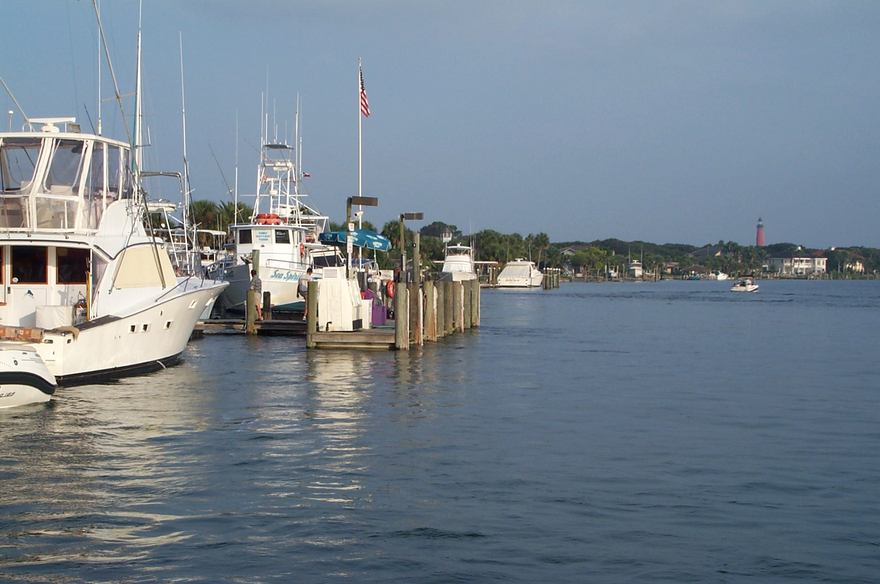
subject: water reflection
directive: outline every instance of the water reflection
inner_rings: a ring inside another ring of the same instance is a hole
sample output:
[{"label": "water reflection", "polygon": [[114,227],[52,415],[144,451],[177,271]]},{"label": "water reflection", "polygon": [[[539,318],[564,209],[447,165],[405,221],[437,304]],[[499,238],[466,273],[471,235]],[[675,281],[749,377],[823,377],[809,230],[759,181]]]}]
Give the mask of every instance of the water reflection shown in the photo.
[{"label": "water reflection", "polygon": [[93,385],[60,389],[50,407],[4,416],[0,455],[3,475],[2,530],[16,544],[5,549],[0,564],[55,564],[65,562],[103,562],[141,558],[148,548],[176,542],[187,536],[163,526],[178,516],[154,511],[171,493],[184,487],[185,479],[176,469],[199,462],[195,457],[178,456],[171,445],[205,424],[201,414],[205,393],[191,390],[197,379],[191,369],[182,367],[107,385]]},{"label": "water reflection", "polygon": [[[478,335],[460,335],[435,345],[407,352],[306,351],[301,343],[285,339],[212,338],[191,344],[183,364],[154,374],[105,384],[60,389],[51,406],[5,413],[0,431],[0,471],[6,495],[0,505],[0,576],[62,573],[72,565],[95,565],[95,579],[118,579],[125,562],[137,562],[158,572],[173,569],[174,558],[198,555],[225,561],[224,548],[249,546],[245,554],[300,548],[341,549],[352,543],[343,526],[356,524],[358,515],[391,495],[400,496],[400,485],[389,491],[387,459],[402,451],[430,449],[444,409],[458,406],[468,387],[468,373],[476,366]],[[400,468],[390,465],[392,481],[409,481]]]}]

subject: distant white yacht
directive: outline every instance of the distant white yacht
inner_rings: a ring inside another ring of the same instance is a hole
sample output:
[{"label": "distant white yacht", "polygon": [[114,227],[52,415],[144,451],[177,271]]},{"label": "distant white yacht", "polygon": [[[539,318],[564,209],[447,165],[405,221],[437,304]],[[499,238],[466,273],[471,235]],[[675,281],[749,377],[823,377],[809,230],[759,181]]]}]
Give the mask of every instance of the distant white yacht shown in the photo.
[{"label": "distant white yacht", "polygon": [[447,245],[444,259],[439,278],[440,281],[467,281],[477,279],[472,247],[460,244],[458,245]]},{"label": "distant white yacht", "polygon": [[534,262],[522,258],[518,258],[507,263],[497,278],[497,287],[541,287],[543,280],[543,275],[537,268]]}]

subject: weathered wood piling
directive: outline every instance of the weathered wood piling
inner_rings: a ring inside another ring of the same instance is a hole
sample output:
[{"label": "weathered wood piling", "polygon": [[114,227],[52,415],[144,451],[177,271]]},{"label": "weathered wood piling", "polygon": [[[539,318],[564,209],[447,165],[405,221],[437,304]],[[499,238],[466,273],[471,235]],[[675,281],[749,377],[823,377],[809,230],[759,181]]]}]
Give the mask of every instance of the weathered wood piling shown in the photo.
[{"label": "weathered wood piling", "polygon": [[542,288],[545,290],[559,288],[561,279],[561,270],[558,268],[546,268],[543,272],[544,276],[542,282]]}]

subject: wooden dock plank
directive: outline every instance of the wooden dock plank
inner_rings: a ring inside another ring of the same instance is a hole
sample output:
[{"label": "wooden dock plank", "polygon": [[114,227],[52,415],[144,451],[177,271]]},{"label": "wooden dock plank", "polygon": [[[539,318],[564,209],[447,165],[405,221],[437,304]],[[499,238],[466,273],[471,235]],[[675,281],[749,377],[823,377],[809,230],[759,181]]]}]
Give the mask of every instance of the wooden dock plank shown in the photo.
[{"label": "wooden dock plank", "polygon": [[[257,334],[268,336],[306,336],[306,322],[299,320],[264,320],[255,322]],[[205,334],[245,334],[245,321],[241,319],[213,319],[198,322],[193,332]]]}]

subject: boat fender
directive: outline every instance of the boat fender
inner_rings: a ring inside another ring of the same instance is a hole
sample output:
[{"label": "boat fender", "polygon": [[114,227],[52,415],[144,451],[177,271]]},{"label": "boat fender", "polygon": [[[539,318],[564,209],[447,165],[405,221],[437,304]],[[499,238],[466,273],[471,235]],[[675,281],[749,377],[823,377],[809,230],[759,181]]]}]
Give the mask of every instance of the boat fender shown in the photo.
[{"label": "boat fender", "polygon": [[71,326],[61,326],[53,329],[50,332],[63,334],[68,333],[72,335],[74,340],[77,340],[79,335],[80,331],[77,327]]},{"label": "boat fender", "polygon": [[395,292],[395,285],[393,280],[389,280],[386,284],[386,295],[390,298],[394,298]]}]

